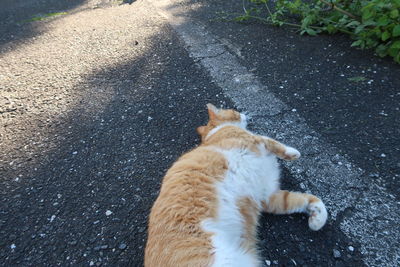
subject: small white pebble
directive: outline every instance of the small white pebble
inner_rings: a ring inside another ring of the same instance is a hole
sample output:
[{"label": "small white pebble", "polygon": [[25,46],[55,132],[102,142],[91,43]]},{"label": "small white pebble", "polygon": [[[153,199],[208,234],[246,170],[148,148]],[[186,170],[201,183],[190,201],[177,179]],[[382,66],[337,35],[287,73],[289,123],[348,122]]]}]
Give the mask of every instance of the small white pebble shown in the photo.
[{"label": "small white pebble", "polygon": [[386,156],[383,152],[380,156],[384,158],[385,156],[386,158]]},{"label": "small white pebble", "polygon": [[297,110],[296,109],[292,109],[292,112],[296,112]]},{"label": "small white pebble", "polygon": [[16,247],[16,245],[15,244],[11,244],[10,248],[14,250]]},{"label": "small white pebble", "polygon": [[149,115],[147,119],[148,121],[148,122],[152,120],[153,118],[150,116]]},{"label": "small white pebble", "polygon": [[56,217],[55,215],[52,215],[50,219],[49,219],[51,223]]},{"label": "small white pebble", "polygon": [[93,266],[94,264],[93,260],[92,262],[91,260],[89,263],[90,266]]},{"label": "small white pebble", "polygon": [[106,216],[110,216],[112,213],[112,211],[108,210],[105,212]]},{"label": "small white pebble", "polygon": [[265,260],[266,265],[269,266],[271,265],[271,261],[267,260]]},{"label": "small white pebble", "polygon": [[349,251],[353,252],[354,251],[354,247],[353,246],[349,246],[348,249]]},{"label": "small white pebble", "polygon": [[73,154],[74,155],[75,155],[79,152],[75,151],[71,153]]}]

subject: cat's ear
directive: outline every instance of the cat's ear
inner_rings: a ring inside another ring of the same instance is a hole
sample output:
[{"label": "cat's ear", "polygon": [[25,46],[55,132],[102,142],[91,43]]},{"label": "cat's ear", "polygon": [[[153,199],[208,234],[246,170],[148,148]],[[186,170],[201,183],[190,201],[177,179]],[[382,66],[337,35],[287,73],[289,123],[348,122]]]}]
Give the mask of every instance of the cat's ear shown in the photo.
[{"label": "cat's ear", "polygon": [[206,130],[206,126],[201,126],[196,129],[198,134],[201,136],[203,136],[205,134]]},{"label": "cat's ear", "polygon": [[215,120],[219,111],[219,109],[212,104],[210,103],[207,104],[207,105],[209,117],[209,120]]}]

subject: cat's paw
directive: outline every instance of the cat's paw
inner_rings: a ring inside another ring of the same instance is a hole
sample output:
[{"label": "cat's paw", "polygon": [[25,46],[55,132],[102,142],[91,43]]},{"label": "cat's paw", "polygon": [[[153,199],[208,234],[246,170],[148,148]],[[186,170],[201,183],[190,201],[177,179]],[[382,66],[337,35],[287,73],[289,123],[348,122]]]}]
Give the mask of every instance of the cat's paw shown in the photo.
[{"label": "cat's paw", "polygon": [[299,151],[294,148],[286,146],[285,148],[284,157],[285,160],[294,160],[298,159],[301,155]]},{"label": "cat's paw", "polygon": [[321,201],[317,201],[319,202],[314,202],[308,205],[307,210],[310,216],[308,221],[310,229],[316,231],[322,228],[325,224],[328,216],[326,208],[323,202]]}]

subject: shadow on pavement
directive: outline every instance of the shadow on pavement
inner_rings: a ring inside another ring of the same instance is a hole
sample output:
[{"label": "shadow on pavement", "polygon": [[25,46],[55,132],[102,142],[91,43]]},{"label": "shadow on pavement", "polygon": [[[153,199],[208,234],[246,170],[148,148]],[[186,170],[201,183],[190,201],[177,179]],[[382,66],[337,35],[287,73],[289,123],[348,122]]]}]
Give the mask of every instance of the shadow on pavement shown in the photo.
[{"label": "shadow on pavement", "polygon": [[24,42],[26,40],[34,37],[40,34],[44,31],[40,24],[30,22],[28,21],[37,16],[42,16],[49,13],[68,12],[88,1],[86,0],[45,0],[41,1],[33,0],[2,0],[0,3],[0,49],[6,46],[7,43],[12,42],[15,44]]},{"label": "shadow on pavement", "polygon": [[141,57],[116,66],[110,66],[96,73],[89,74],[82,83],[82,88],[89,88],[87,93],[76,107],[68,113],[50,138],[57,136],[58,146],[42,155],[38,165],[9,170],[6,174],[10,179],[20,171],[25,175],[18,181],[12,181],[1,189],[1,217],[0,260],[7,265],[25,265],[58,264],[87,265],[91,262],[99,264],[142,266],[147,219],[151,206],[157,195],[160,182],[166,170],[181,153],[195,146],[199,142],[194,129],[206,120],[206,102],[232,106],[208,77],[189,57],[182,44],[169,28],[162,28]]}]

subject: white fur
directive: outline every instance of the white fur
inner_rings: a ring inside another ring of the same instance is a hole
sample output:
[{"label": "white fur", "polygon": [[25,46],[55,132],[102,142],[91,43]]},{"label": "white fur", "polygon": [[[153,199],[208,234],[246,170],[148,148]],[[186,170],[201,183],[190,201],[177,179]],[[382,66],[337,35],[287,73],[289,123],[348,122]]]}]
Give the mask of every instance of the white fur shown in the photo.
[{"label": "white fur", "polygon": [[246,129],[247,123],[247,119],[245,115],[244,114],[240,114],[241,120],[240,122],[231,122],[223,123],[218,126],[214,128],[209,132],[205,138],[206,139],[207,139],[218,131],[222,128],[228,126],[235,126],[239,127],[243,129]]},{"label": "white fur", "polygon": [[298,159],[301,155],[299,151],[297,149],[287,146],[285,146],[286,153],[285,151],[285,153],[290,156],[290,157],[294,159]]},{"label": "white fur", "polygon": [[326,208],[323,202],[319,201],[315,202],[308,205],[307,210],[310,216],[308,221],[310,229],[316,231],[322,228],[326,222],[327,220],[327,216],[328,216]]},{"label": "white fur", "polygon": [[218,204],[218,214],[216,220],[210,219],[203,222],[203,226],[206,231],[214,233],[212,240],[215,251],[215,261],[213,266],[235,266],[240,267],[255,266],[259,266],[256,256],[248,253],[241,248],[242,237],[244,232],[244,228],[243,219],[237,206],[237,201],[243,197],[248,197],[255,201],[261,208],[261,201],[266,199],[279,188],[279,177],[280,171],[276,157],[269,152],[262,146],[260,146],[261,156],[249,151],[241,149],[222,150],[216,148],[216,150],[224,155],[228,162],[229,166],[224,179],[217,184]]}]

